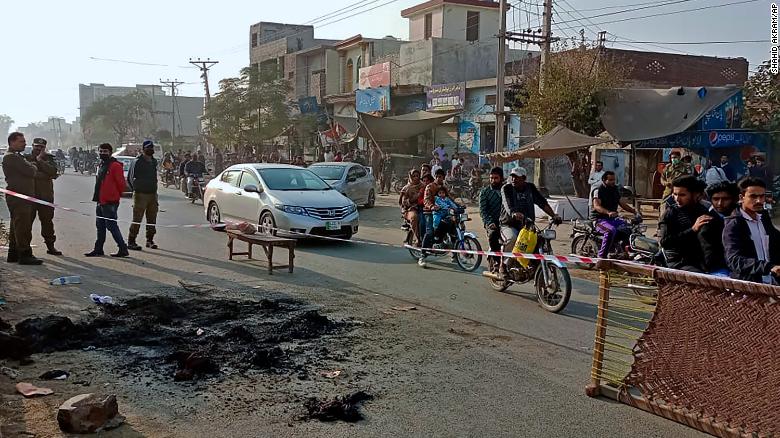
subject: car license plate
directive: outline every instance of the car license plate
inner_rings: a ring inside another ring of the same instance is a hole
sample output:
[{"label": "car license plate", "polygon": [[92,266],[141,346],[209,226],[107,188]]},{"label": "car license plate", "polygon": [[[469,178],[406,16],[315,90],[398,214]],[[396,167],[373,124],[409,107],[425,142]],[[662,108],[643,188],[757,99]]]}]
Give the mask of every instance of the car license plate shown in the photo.
[{"label": "car license plate", "polygon": [[326,230],[331,231],[336,231],[341,229],[341,222],[337,221],[327,221],[326,224]]}]

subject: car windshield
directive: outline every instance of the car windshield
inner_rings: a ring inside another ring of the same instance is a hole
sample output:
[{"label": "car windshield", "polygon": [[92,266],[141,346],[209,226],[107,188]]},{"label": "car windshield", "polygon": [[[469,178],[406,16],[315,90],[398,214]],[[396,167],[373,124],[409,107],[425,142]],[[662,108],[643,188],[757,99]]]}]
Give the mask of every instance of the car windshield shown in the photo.
[{"label": "car windshield", "polygon": [[279,168],[274,169],[258,169],[263,180],[270,190],[277,190],[290,191],[301,190],[312,191],[331,190],[330,186],[314,173],[307,169]]},{"label": "car windshield", "polygon": [[328,166],[324,165],[318,166],[310,166],[309,169],[316,174],[321,178],[325,180],[340,180],[344,173],[346,168],[341,166]]}]

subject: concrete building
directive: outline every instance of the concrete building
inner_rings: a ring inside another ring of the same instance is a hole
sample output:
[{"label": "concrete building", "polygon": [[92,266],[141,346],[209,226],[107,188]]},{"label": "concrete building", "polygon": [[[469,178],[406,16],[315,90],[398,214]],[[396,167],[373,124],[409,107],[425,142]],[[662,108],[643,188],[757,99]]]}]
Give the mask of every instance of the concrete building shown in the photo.
[{"label": "concrete building", "polygon": [[322,103],[322,97],[338,92],[339,88],[338,64],[339,60],[333,45],[327,44],[320,44],[284,56],[284,75],[292,87],[290,98],[292,100],[313,96],[317,98],[318,103]]},{"label": "concrete building", "polygon": [[[92,84],[79,84],[79,95],[80,113],[82,118],[89,107],[97,101],[109,96],[123,96],[135,91],[141,91],[147,93],[151,98],[154,126],[154,131],[161,130],[171,131],[175,120],[176,126],[176,136],[196,137],[201,134],[201,125],[200,120],[203,114],[203,97],[196,97],[176,96],[175,105],[172,96],[168,95],[162,85],[144,85],[140,84],[133,87],[125,86],[107,86],[103,84],[90,83]],[[175,113],[175,119],[172,117]]]},{"label": "concrete building", "polygon": [[[499,4],[493,1],[481,0],[431,0],[401,11],[401,16],[407,18],[409,25],[410,41],[402,45],[400,53],[399,84],[419,84],[424,86],[473,80],[495,78],[497,70],[497,55],[498,49],[495,36],[499,23]],[[510,62],[539,54],[537,53],[518,50],[507,50],[507,58]]]},{"label": "concrete building", "polygon": [[266,22],[260,22],[250,26],[250,45],[249,52],[250,64],[259,68],[268,67],[275,68],[280,77],[290,78],[285,69],[287,64],[286,55],[321,45],[335,44],[336,40],[314,39],[314,26]]},{"label": "concrete building", "polygon": [[339,57],[339,93],[349,93],[359,88],[359,70],[364,67],[399,60],[400,50],[404,42],[392,36],[387,36],[381,39],[365,38],[359,34],[336,43],[335,47]]}]

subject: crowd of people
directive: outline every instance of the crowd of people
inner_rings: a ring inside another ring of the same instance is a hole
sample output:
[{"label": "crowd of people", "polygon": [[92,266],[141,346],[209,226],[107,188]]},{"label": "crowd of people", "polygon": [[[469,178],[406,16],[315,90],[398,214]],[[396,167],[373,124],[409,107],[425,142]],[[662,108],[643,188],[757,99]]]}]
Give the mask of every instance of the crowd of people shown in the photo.
[{"label": "crowd of people", "polygon": [[[737,173],[729,164],[728,155],[720,156],[720,166],[711,165],[699,173],[691,164],[690,156],[682,157],[680,151],[672,151],[669,162],[662,171],[661,179],[664,189],[659,220],[658,237],[667,266],[671,268],[768,284],[777,284],[780,277],[780,232],[773,224],[766,207],[771,204],[772,173],[762,155],[748,160],[746,176],[736,182]],[[604,170],[602,162],[596,162],[589,180],[591,187],[591,218],[604,238],[598,257],[606,258],[619,230],[626,222],[618,214],[619,207],[628,212],[638,214],[621,196],[613,172]]]}]

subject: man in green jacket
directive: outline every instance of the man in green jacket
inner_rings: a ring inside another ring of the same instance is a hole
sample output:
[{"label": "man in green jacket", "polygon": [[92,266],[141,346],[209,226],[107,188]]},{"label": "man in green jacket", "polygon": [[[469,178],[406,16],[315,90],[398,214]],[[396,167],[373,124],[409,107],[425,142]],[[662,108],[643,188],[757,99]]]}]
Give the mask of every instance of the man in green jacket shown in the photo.
[{"label": "man in green jacket", "polygon": [[[33,204],[29,201],[10,195],[5,196],[11,219],[9,233],[9,247],[7,259],[8,263],[17,263],[25,265],[41,265],[43,261],[33,256],[30,244],[32,238]],[[2,167],[6,180],[8,190],[28,196],[35,196],[35,178],[37,171],[36,166],[29,162],[21,155],[26,145],[26,141],[23,134],[19,132],[12,132],[8,138],[8,150],[2,161]],[[35,160],[42,160],[39,155]]]},{"label": "man in green jacket", "polygon": [[[53,155],[46,153],[47,140],[43,138],[34,138],[32,153],[24,157],[30,162],[34,164],[37,170],[35,177],[35,194],[36,198],[53,203],[54,201],[54,189],[53,180],[59,176],[56,161]],[[62,253],[56,249],[54,245],[56,238],[53,221],[55,210],[53,207],[38,204],[34,204],[32,217],[34,221],[37,216],[41,224],[41,234],[47,247],[47,253],[51,255],[62,255]],[[38,157],[43,157],[39,161]]]}]

